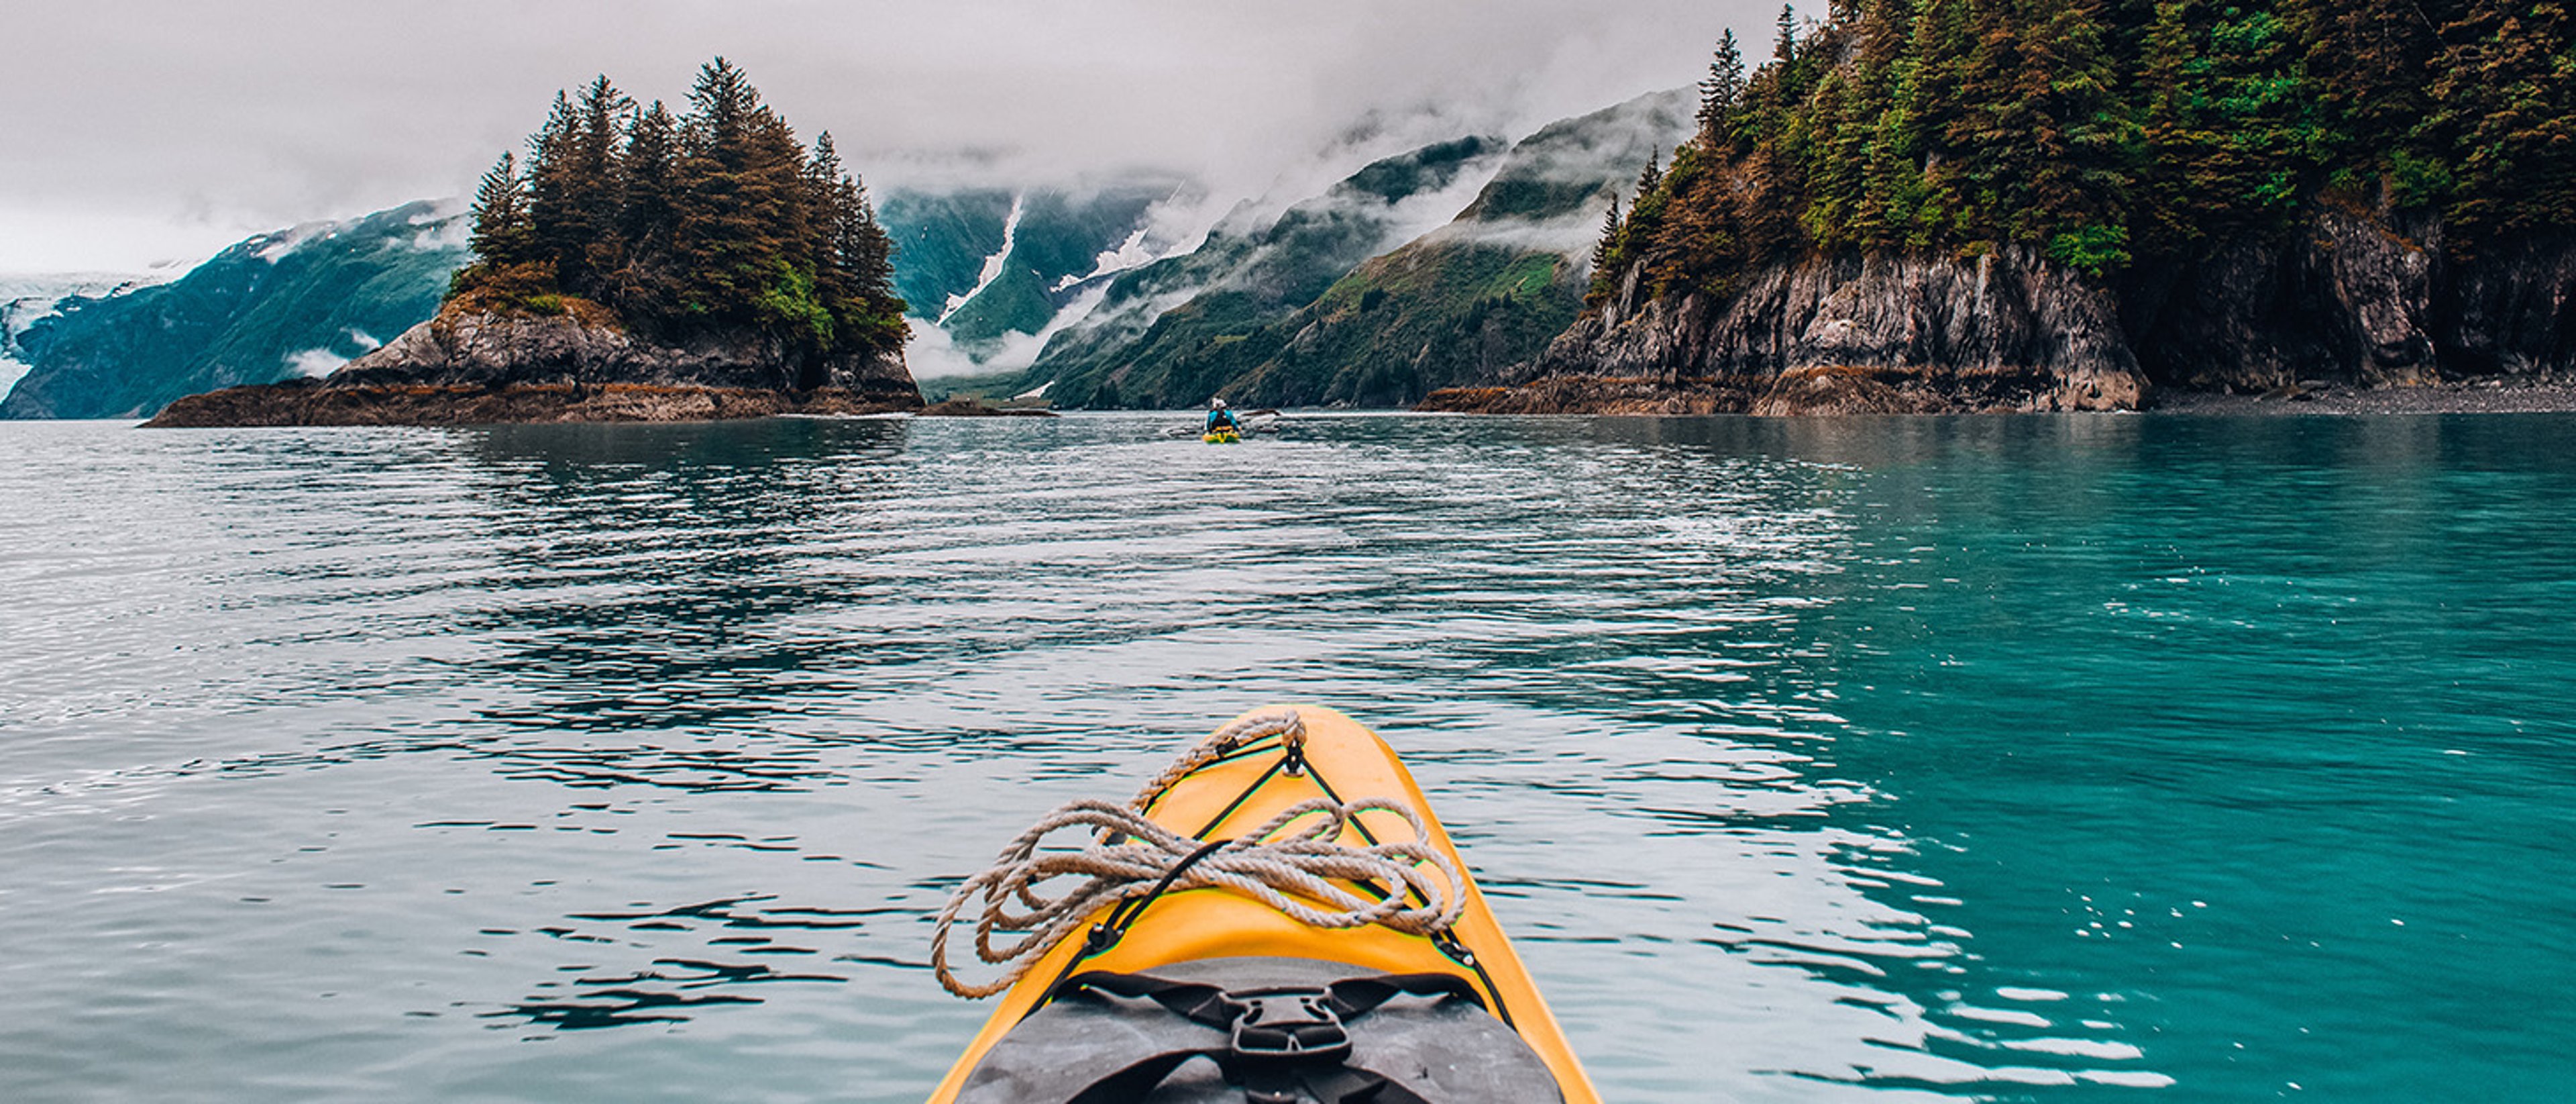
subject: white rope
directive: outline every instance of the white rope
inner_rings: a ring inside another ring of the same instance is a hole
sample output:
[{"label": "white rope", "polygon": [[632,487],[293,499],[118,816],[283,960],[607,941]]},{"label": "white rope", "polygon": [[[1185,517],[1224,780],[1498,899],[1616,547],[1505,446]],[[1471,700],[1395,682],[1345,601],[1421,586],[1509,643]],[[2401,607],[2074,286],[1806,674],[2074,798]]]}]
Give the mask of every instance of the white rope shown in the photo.
[{"label": "white rope", "polygon": [[1180,758],[1144,787],[1128,806],[1141,813],[1171,787],[1213,761],[1264,738],[1279,736],[1285,749],[1301,750],[1307,739],[1300,713],[1292,708],[1280,708],[1248,715],[1222,728]]},{"label": "white rope", "polygon": [[[1102,910],[1146,895],[1208,842],[1163,829],[1142,811],[1189,772],[1253,741],[1277,734],[1293,748],[1304,741],[1302,724],[1291,710],[1250,716],[1219,732],[1175,763],[1125,807],[1098,801],[1075,801],[1048,814],[1001,851],[992,867],[959,886],[938,917],[931,947],[934,970],[944,986],[961,997],[980,998],[1008,990],[1052,950]],[[1432,936],[1453,926],[1465,907],[1463,876],[1434,844],[1420,814],[1402,802],[1376,797],[1346,803],[1317,797],[1286,809],[1259,828],[1210,852],[1174,877],[1167,892],[1219,887],[1251,898],[1314,928],[1341,930],[1376,924],[1411,934]],[[989,984],[959,978],[949,962],[950,931],[970,905],[980,908],[974,924],[977,957],[1005,970]],[[1375,810],[1400,815],[1412,828],[1412,839],[1360,848],[1338,842],[1360,813]],[[1041,852],[1046,837],[1069,828],[1094,832],[1096,842],[1085,850]],[[1394,891],[1383,900],[1371,899],[1339,883],[1371,881]],[[1044,890],[1047,882],[1081,877],[1082,883],[1056,896]]]}]

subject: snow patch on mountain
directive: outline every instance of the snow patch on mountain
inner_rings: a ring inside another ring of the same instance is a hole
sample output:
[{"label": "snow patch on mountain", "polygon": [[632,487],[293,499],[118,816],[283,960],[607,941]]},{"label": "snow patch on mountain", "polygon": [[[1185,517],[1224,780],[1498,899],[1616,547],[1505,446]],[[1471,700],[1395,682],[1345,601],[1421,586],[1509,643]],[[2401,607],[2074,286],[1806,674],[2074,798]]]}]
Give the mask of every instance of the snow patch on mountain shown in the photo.
[{"label": "snow patch on mountain", "polygon": [[1050,287],[1051,292],[1060,293],[1076,286],[1142,266],[1160,258],[1162,254],[1147,243],[1153,228],[1149,225],[1140,225],[1119,247],[1099,253],[1091,271],[1086,274],[1069,274]]},{"label": "snow patch on mountain", "polygon": [[976,285],[967,292],[951,296],[936,323],[943,326],[977,296],[981,294],[1002,276],[1009,258],[1015,249],[1019,230],[1026,211],[1026,193],[1016,193],[1003,228],[1003,240],[997,252],[987,258]]},{"label": "snow patch on mountain", "polygon": [[32,368],[23,358],[17,341],[39,321],[57,315],[77,301],[99,300],[170,281],[180,273],[175,271],[147,273],[89,273],[0,275],[0,398],[4,398]]},{"label": "snow patch on mountain", "polygon": [[990,342],[979,343],[971,350],[958,344],[949,330],[915,320],[905,354],[907,366],[917,380],[1018,371],[1031,367],[1050,339],[1088,319],[1106,298],[1110,287],[1105,280],[1081,291],[1037,333],[1007,332]]}]

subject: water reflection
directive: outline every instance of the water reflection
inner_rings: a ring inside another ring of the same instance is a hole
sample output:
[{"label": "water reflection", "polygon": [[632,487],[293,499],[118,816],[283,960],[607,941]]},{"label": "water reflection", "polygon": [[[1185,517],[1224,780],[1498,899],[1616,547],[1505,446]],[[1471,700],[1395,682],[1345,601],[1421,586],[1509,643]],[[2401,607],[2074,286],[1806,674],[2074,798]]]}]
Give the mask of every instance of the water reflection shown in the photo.
[{"label": "water reflection", "polygon": [[562,988],[569,991],[559,996],[535,996],[506,1008],[480,1014],[486,1018],[524,1023],[564,1030],[584,1030],[627,1026],[686,1022],[691,1015],[719,1006],[761,1004],[760,999],[735,992],[699,992],[707,988],[770,982],[840,982],[840,976],[782,974],[765,965],[736,965],[675,959],[656,959],[651,969],[610,977],[582,977],[568,981],[541,983],[540,989]]},{"label": "water reflection", "polygon": [[[1268,699],[1335,703],[1382,729],[1422,778],[1612,1099],[2134,1098],[2139,1088],[2250,1095],[2230,1034],[2316,1062],[2281,1026],[2297,963],[2422,961],[2423,917],[2506,897],[2491,880],[2440,888],[2444,841],[2386,829],[2402,813],[2523,871],[2563,870],[2566,705],[2528,688],[2574,672],[2531,611],[2576,612],[2576,568],[2544,509],[2576,489],[2549,427],[2513,433],[2440,420],[2249,426],[2149,418],[1693,420],[1307,418],[1282,439],[1225,451],[1162,438],[1152,418],[997,424],[919,421],[61,437],[0,478],[34,508],[0,520],[0,584],[20,597],[0,651],[1,940],[84,970],[19,970],[0,1054],[39,1098],[167,1090],[179,1071],[248,1096],[278,1061],[357,1072],[326,1095],[425,1100],[547,1096],[419,1067],[495,1068],[558,1095],[812,1096],[873,1070],[857,1099],[918,1099],[981,1014],[939,996],[923,965],[926,920],[950,885],[1048,806],[1123,791],[1215,719]],[[149,1052],[108,1053],[80,1017],[98,1006],[158,1027]],[[2510,911],[2456,935],[2463,947],[2544,946],[2552,935]],[[2532,982],[2486,970],[2464,992],[2527,994]],[[2464,545],[2479,549],[2474,588],[2438,567]],[[544,1038],[539,1057],[488,1047]]]}]

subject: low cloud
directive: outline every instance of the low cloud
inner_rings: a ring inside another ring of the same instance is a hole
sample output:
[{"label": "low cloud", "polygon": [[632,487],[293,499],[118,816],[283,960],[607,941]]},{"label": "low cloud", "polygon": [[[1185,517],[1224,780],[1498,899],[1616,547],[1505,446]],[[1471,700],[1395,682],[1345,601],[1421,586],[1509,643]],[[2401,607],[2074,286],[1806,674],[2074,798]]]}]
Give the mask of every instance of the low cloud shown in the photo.
[{"label": "low cloud", "polygon": [[350,358],[338,354],[327,348],[314,348],[288,354],[284,359],[286,368],[296,376],[308,378],[324,378],[349,363]]},{"label": "low cloud", "polygon": [[1080,182],[1147,168],[1188,174],[1211,196],[1310,195],[1374,157],[1472,132],[1511,134],[1696,77],[1722,28],[1765,42],[1771,8],[1741,0],[1455,0],[1168,3],[1164,0],[896,2],[582,0],[533,6],[499,0],[356,4],[332,0],[124,0],[114,5],[36,4],[10,14],[11,64],[0,68],[0,101],[11,105],[10,157],[0,160],[0,228],[43,222],[73,230],[40,250],[0,232],[0,270],[71,267],[82,240],[111,268],[138,268],[163,254],[202,253],[251,232],[471,191],[477,175],[537,126],[553,93],[605,71],[641,100],[681,101],[697,65],[719,52],[740,63],[807,137],[827,128],[873,186],[973,178],[1027,185]]}]

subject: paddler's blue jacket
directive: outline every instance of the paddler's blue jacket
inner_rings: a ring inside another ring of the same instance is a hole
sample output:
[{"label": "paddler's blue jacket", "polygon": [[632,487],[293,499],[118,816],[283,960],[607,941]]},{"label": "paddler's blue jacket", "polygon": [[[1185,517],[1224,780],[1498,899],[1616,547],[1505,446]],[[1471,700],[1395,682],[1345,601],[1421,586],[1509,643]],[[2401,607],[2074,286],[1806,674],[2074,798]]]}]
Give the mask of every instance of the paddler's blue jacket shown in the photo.
[{"label": "paddler's blue jacket", "polygon": [[1241,423],[1230,409],[1217,409],[1209,412],[1203,433],[1215,433],[1222,429],[1241,431]]}]

